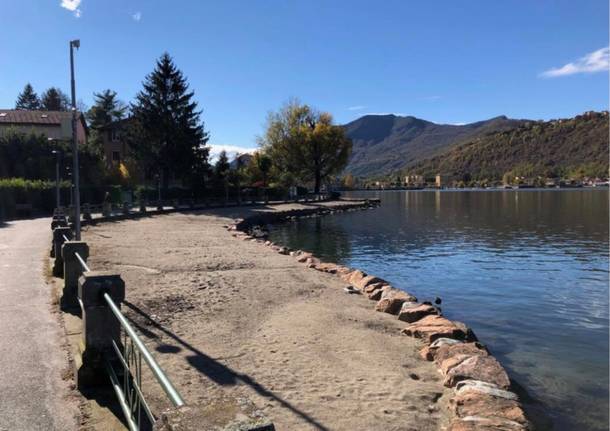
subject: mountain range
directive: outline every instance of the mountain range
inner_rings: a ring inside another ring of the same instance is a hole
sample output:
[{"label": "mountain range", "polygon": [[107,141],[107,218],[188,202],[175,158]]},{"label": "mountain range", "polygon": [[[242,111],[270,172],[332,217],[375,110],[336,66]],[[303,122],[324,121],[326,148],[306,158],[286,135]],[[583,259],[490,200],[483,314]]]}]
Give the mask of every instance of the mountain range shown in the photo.
[{"label": "mountain range", "polygon": [[500,179],[505,175],[530,178],[565,177],[569,178],[592,177],[607,177],[609,166],[609,120],[608,111],[602,112],[587,112],[574,118],[545,121],[536,121],[524,122],[515,128],[491,133],[471,139],[469,142],[450,147],[440,155],[420,161],[408,169],[412,172],[422,174],[427,177],[440,173],[463,179],[482,180]]},{"label": "mountain range", "polygon": [[490,133],[513,129],[523,124],[525,120],[508,119],[505,115],[478,122],[462,125],[438,124],[411,116],[399,116],[391,115],[366,115],[345,125],[346,135],[352,139],[352,155],[345,171],[357,176],[368,177],[383,176],[394,172],[403,170],[426,159],[442,153],[452,147]]}]

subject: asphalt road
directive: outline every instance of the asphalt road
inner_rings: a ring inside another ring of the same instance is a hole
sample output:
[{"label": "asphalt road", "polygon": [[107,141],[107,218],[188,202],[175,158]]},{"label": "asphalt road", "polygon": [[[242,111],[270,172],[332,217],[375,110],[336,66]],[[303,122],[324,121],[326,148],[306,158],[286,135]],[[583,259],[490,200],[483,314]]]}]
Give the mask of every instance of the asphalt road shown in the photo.
[{"label": "asphalt road", "polygon": [[11,222],[0,224],[0,431],[29,430],[72,430],[77,428],[75,417],[78,411],[74,397],[70,397],[68,382],[62,380],[61,375],[68,365],[67,358],[61,347],[61,328],[52,312],[50,287],[44,282],[43,263],[48,253],[51,239],[50,222],[49,218]]}]

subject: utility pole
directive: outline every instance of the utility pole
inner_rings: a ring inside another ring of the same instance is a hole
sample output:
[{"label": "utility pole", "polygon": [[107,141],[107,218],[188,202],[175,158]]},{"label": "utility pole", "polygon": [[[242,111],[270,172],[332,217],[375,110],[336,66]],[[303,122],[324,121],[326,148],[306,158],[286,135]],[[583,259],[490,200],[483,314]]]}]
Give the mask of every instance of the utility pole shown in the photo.
[{"label": "utility pole", "polygon": [[79,171],[79,162],[77,136],[77,121],[76,98],[75,89],[74,66],[74,57],[73,50],[80,47],[80,40],[73,40],[69,42],[70,50],[71,85],[72,120],[72,142],[73,164],[73,179],[74,193],[75,221],[75,240],[80,242],[81,238],[80,202]]},{"label": "utility pole", "polygon": [[58,150],[53,150],[52,153],[55,154],[56,158],[55,174],[56,178],[55,182],[56,184],[56,208],[60,208],[60,188],[59,184],[60,180],[60,161],[59,159],[60,155],[60,151]]}]

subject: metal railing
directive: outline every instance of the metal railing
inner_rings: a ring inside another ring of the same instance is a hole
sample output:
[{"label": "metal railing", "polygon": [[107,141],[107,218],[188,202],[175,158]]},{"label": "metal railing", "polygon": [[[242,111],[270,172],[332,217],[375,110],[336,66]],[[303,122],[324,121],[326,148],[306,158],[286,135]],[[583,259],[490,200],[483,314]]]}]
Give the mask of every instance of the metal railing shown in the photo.
[{"label": "metal railing", "polygon": [[[85,204],[81,206],[81,214],[85,220],[93,220],[103,217],[105,218],[122,217],[127,214],[134,214],[140,212],[142,207],[148,212],[188,209],[201,209],[218,208],[238,206],[247,206],[269,204],[320,202],[329,198],[330,194],[325,193],[315,194],[312,193],[296,197],[281,199],[263,199],[257,198],[253,199],[243,195],[241,202],[236,200],[226,201],[218,198],[202,200],[190,199],[176,199],[157,201],[148,201],[142,205],[138,202],[125,205],[109,204]],[[66,212],[70,215],[74,214],[74,207],[67,207]]]},{"label": "metal railing", "polygon": [[[123,339],[122,346],[118,345],[115,340],[111,340],[114,353],[113,357],[105,355],[104,364],[128,426],[131,431],[150,430],[157,421],[142,391],[142,358],[174,407],[184,406],[184,401],[165,373],[156,361],[137,333],[108,293],[104,293],[103,298],[122,328]],[[76,251],[75,256],[83,269],[83,273],[92,272],[84,260]],[[120,374],[116,372],[112,362],[117,359],[121,366]],[[78,298],[81,308],[85,312],[82,300]],[[64,235],[64,240],[68,242],[68,238]]]},{"label": "metal railing", "polygon": [[[143,424],[153,425],[156,420],[142,392],[142,358],[175,408],[182,406],[184,402],[180,395],[127,320],[123,315],[108,293],[104,293],[103,298],[123,328],[123,350],[118,346],[113,339],[112,344],[117,357],[122,366],[123,375],[122,386],[111,362],[107,360],[106,365],[111,381],[131,430],[141,430]],[[143,422],[142,410],[147,417]]]}]

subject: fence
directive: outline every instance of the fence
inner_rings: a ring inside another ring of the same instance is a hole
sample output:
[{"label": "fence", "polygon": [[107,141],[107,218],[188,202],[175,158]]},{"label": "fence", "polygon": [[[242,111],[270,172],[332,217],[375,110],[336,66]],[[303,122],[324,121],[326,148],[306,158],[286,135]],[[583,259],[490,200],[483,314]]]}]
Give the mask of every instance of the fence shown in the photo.
[{"label": "fence", "polygon": [[[143,201],[136,204],[131,204],[126,202],[120,205],[108,203],[93,205],[85,203],[81,207],[81,215],[82,219],[85,223],[97,220],[102,220],[119,219],[138,214],[157,214],[181,210],[195,210],[242,206],[270,205],[288,203],[302,203],[319,202],[330,199],[334,194],[319,193],[321,194],[309,194],[291,199],[277,200],[264,200],[256,199],[228,201],[222,200],[211,200],[179,199],[155,201]],[[75,208],[70,206],[65,208],[61,209],[70,222],[74,222],[75,214]]]},{"label": "fence", "polygon": [[184,405],[183,399],[121,311],[120,306],[125,294],[125,285],[119,274],[92,271],[86,263],[89,253],[87,243],[80,241],[72,241],[72,232],[65,215],[62,210],[56,210],[52,220],[53,236],[51,255],[55,257],[54,274],[64,278],[64,287],[61,300],[62,308],[80,307],[83,325],[83,341],[82,362],[76,371],[77,387],[82,388],[103,383],[105,377],[110,380],[130,430],[151,430],[157,420],[148,403],[142,389],[142,377],[143,365],[146,365],[161,387],[174,407],[178,408]]}]

